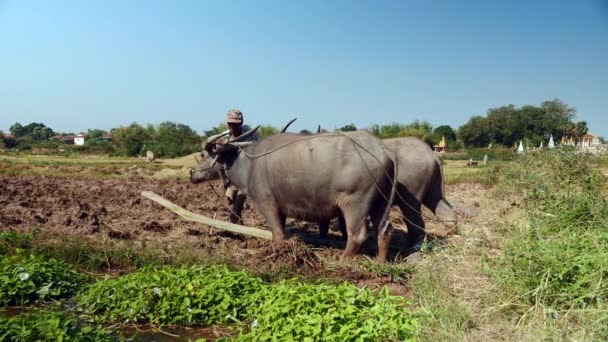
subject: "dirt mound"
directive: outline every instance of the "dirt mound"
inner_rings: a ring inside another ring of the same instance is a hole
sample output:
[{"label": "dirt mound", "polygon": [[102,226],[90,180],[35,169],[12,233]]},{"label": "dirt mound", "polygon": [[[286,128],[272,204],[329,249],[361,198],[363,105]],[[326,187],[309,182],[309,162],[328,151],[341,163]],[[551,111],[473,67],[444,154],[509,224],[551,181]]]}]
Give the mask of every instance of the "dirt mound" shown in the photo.
[{"label": "dirt mound", "polygon": [[258,257],[262,262],[270,264],[272,271],[282,267],[287,267],[291,269],[299,269],[304,268],[310,270],[318,270],[322,268],[322,262],[315,252],[311,250],[308,246],[299,241],[294,239],[276,243],[272,243],[268,246],[259,252]]}]

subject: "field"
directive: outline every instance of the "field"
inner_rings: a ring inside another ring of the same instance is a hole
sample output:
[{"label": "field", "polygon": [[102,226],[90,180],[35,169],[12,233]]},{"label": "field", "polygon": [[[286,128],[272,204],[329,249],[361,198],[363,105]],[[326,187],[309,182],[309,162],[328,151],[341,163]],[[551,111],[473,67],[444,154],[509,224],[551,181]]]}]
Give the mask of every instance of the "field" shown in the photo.
[{"label": "field", "polygon": [[[528,305],[509,295],[496,274],[487,269],[499,263],[505,251],[505,241],[513,236],[509,230],[527,226],[528,217],[518,195],[493,185],[502,169],[510,164],[491,161],[488,166],[466,167],[466,161],[443,161],[447,197],[457,208],[460,224],[449,229],[434,220],[432,213],[425,209],[424,215],[433,248],[427,247],[419,254],[402,248],[406,233],[405,225],[397,211],[393,210],[391,218],[396,230],[391,246],[391,262],[384,264],[374,263],[375,241],[368,241],[359,256],[351,260],[339,260],[344,243],[333,225],[328,240],[318,238],[318,225],[288,219],[288,241],[280,245],[219,231],[203,225],[183,221],[171,212],[140,196],[142,191],[152,191],[193,212],[228,221],[228,212],[219,183],[192,185],[187,178],[187,168],[196,164],[193,156],[147,163],[140,159],[81,156],[62,156],[0,155],[0,225],[3,253],[23,255],[17,262],[28,264],[25,254],[55,259],[81,274],[84,280],[74,280],[76,290],[60,295],[50,303],[38,291],[27,292],[19,303],[5,304],[4,317],[20,313],[48,315],[58,311],[73,312],[73,316],[55,318],[66,322],[66,331],[73,328],[70,319],[95,323],[92,331],[109,328],[114,336],[134,336],[140,340],[237,339],[245,340],[262,339],[266,336],[313,336],[312,340],[354,340],[354,331],[368,340],[528,340],[562,338],[580,327],[566,320],[548,322],[511,305]],[[264,219],[248,205],[242,214],[246,225],[264,227]],[[332,331],[326,322],[335,320],[336,325],[352,325],[344,331]],[[223,294],[221,299],[204,296],[205,291]],[[352,298],[352,307],[340,302],[339,298]],[[366,318],[376,325],[366,331]],[[191,292],[192,286],[201,286],[203,290]],[[585,338],[595,335],[574,335]],[[538,307],[531,303],[526,309]],[[361,289],[374,290],[368,294]]]}]

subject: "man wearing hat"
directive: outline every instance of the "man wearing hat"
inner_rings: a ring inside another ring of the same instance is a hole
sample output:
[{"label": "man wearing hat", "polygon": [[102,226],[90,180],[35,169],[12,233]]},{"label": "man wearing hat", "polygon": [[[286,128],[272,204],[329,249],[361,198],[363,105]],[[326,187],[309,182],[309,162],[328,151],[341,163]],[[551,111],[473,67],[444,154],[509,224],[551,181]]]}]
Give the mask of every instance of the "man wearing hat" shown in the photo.
[{"label": "man wearing hat", "polygon": [[[225,178],[226,196],[230,205],[232,205],[233,211],[230,215],[230,222],[243,224],[242,219],[235,214],[235,211],[239,213],[247,196],[239,192],[240,191]],[[227,130],[221,134],[229,133],[231,138],[235,138],[252,129],[247,125],[243,125],[243,115],[241,111],[237,109],[232,109],[227,112],[226,119],[228,130]],[[244,141],[257,141],[259,137],[256,131],[255,133],[243,140]]]},{"label": "man wearing hat", "polygon": [[[230,133],[231,138],[235,138],[248,131],[251,129],[248,125],[243,125],[243,115],[241,111],[237,109],[232,109],[227,112],[226,120],[228,128],[229,129],[222,133]],[[243,141],[257,141],[259,138],[257,132],[252,135]]]}]

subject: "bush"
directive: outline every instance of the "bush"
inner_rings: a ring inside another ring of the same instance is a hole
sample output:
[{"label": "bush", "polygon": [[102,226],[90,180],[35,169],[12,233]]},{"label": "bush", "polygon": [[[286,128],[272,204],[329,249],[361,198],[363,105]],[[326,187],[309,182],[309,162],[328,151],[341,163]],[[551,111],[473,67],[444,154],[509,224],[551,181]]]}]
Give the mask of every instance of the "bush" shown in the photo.
[{"label": "bush", "polygon": [[0,315],[0,341],[111,341],[122,340],[118,335],[113,336],[110,330],[98,327],[82,324],[75,319],[64,314],[58,313],[39,311],[7,318]]},{"label": "bush", "polygon": [[83,277],[66,264],[56,260],[33,255],[28,255],[18,251],[16,255],[0,257],[0,305],[12,305],[16,304],[21,305],[38,301],[43,301],[49,299],[56,299],[66,297],[74,294],[83,283]]},{"label": "bush", "polygon": [[498,264],[497,278],[506,286],[515,290],[530,305],[539,304],[556,311],[584,310],[604,312],[603,319],[608,319],[608,281],[608,254],[608,196],[605,189],[605,180],[591,165],[589,157],[578,153],[560,150],[531,153],[517,159],[517,163],[506,169],[501,181],[500,194],[510,193],[523,195],[522,204],[529,217],[529,223],[523,230],[514,232]]}]

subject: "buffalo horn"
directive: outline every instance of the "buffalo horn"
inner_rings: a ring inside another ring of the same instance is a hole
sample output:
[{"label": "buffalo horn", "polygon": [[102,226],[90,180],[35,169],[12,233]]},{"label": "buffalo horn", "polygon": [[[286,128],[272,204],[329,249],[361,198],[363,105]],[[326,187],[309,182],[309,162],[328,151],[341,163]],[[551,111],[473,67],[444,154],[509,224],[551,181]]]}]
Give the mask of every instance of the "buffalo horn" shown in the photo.
[{"label": "buffalo horn", "polygon": [[258,126],[242,134],[238,137],[231,141],[229,143],[238,142],[247,138],[256,132],[260,127],[260,125],[258,125]]},{"label": "buffalo horn", "polygon": [[293,122],[297,120],[297,118],[294,118],[285,125],[280,132],[280,133],[284,133]]}]

